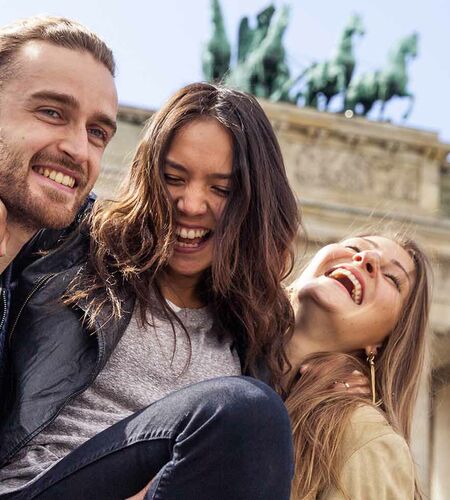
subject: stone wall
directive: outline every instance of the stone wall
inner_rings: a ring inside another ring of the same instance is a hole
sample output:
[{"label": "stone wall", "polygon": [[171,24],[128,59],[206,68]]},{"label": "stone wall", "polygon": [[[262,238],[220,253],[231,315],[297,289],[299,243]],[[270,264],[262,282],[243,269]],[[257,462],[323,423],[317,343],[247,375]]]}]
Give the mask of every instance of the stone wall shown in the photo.
[{"label": "stone wall", "polygon": [[[430,329],[431,353],[427,372],[421,387],[414,425],[413,449],[424,489],[435,500],[443,498],[442,492],[450,492],[450,476],[444,472],[450,470],[450,452],[447,445],[450,400],[450,165],[446,159],[450,149],[450,145],[441,143],[435,133],[370,121],[360,118],[347,119],[341,116],[284,104],[263,102],[263,106],[271,120],[281,145],[290,182],[299,199],[308,236],[309,251],[313,251],[317,246],[356,232],[368,226],[384,227],[392,221],[409,229],[432,257],[435,277]],[[97,185],[97,193],[104,197],[111,197],[129,165],[143,125],[152,112],[123,107],[120,109],[118,134],[105,155],[103,171]]]}]

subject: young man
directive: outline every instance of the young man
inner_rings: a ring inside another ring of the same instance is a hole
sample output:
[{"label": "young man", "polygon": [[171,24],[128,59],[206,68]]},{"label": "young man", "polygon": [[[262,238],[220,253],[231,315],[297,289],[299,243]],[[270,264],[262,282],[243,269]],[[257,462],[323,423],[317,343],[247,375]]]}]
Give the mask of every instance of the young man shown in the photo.
[{"label": "young man", "polygon": [[99,174],[101,157],[107,144],[115,133],[118,102],[114,81],[115,65],[112,52],[98,36],[77,23],[63,18],[34,17],[0,28],[0,297],[0,376],[5,354],[5,338],[10,304],[9,293],[12,262],[25,244],[42,228],[63,228],[69,225],[86,199]]}]

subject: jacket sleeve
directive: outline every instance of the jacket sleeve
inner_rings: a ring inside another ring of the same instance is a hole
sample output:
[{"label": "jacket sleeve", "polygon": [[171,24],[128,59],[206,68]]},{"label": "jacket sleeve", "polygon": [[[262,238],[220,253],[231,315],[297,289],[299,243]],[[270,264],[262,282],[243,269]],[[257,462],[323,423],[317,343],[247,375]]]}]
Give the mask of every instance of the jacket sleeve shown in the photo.
[{"label": "jacket sleeve", "polygon": [[320,496],[320,500],[343,500],[347,498],[354,500],[414,500],[414,467],[408,446],[402,437],[393,432],[377,437],[369,441],[355,451],[344,464],[341,475],[341,484],[347,496],[340,491],[333,488]]}]

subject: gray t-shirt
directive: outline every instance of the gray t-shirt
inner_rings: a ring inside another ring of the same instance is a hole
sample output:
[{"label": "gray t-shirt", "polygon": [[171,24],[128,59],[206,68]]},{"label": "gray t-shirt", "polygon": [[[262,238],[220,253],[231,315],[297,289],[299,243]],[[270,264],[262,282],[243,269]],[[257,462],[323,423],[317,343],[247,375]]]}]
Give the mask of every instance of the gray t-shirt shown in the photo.
[{"label": "gray t-shirt", "polygon": [[188,331],[191,342],[190,350],[186,334],[178,324],[174,322],[175,333],[169,321],[161,315],[153,318],[152,325],[141,327],[134,313],[127,329],[107,363],[93,384],[84,392],[67,404],[55,420],[20,451],[11,462],[0,470],[0,494],[18,489],[37,477],[77,447],[108,427],[172,392],[193,383],[220,376],[241,375],[239,356],[231,347],[231,337],[219,338],[212,329],[212,318],[207,309],[181,309],[170,303]]}]

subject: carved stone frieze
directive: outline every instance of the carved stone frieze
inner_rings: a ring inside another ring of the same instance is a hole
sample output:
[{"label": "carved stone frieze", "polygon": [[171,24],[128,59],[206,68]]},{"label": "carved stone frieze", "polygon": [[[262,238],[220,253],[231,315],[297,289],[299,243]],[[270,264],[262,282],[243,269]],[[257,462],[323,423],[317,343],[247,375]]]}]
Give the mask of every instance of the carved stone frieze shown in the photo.
[{"label": "carved stone frieze", "polygon": [[306,143],[295,142],[291,139],[286,140],[281,136],[281,145],[289,175],[293,186],[299,196],[310,191],[310,188],[321,188],[329,191],[329,199],[337,198],[347,201],[351,204],[356,204],[379,206],[381,199],[391,202],[396,199],[403,205],[407,202],[418,203],[419,197],[420,168],[418,164],[406,164],[396,163],[382,152],[375,153],[352,147],[340,147],[312,142]]}]

